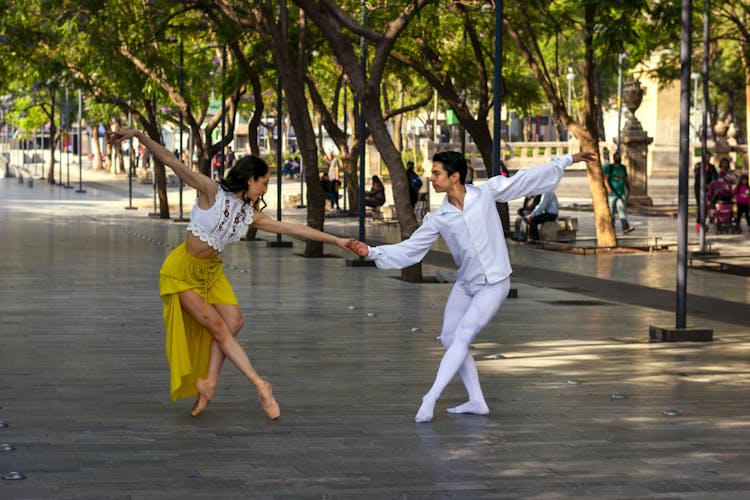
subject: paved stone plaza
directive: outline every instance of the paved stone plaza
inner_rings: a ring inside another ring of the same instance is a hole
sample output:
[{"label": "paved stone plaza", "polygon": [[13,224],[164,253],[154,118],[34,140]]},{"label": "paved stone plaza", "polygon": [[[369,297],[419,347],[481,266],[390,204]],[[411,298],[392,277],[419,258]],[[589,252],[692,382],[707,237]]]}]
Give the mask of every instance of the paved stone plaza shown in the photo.
[{"label": "paved stone plaza", "polygon": [[[247,324],[239,337],[260,373],[272,382],[283,413],[276,423],[266,420],[254,392],[230,363],[225,364],[216,399],[200,418],[189,417],[192,400],[170,401],[161,306],[157,290],[158,269],[167,253],[182,240],[186,224],[149,218],[149,192],[140,187],[135,198],[140,210],[126,211],[128,186],[105,178],[83,184],[86,193],[38,182],[31,188],[12,179],[0,179],[0,270],[0,421],[0,441],[16,448],[0,452],[0,477],[17,470],[26,479],[0,481],[1,499],[480,498],[739,498],[750,493],[750,278],[692,268],[688,274],[689,324],[715,330],[712,343],[648,343],[648,325],[674,326],[675,253],[669,252],[595,256],[564,254],[511,243],[514,297],[472,345],[491,416],[446,415],[445,408],[464,402],[465,392],[457,378],[445,390],[430,424],[413,423],[421,397],[431,384],[443,350],[437,338],[450,283],[407,284],[397,279],[398,272],[346,266],[344,254],[329,246],[330,258],[304,259],[299,240],[290,248],[270,248],[262,241],[235,244],[225,251],[226,272],[235,289]],[[426,260],[425,276],[454,269],[439,244]],[[398,229],[385,226],[367,226],[370,241],[394,241]],[[356,219],[330,219],[328,230],[357,236]],[[677,221],[636,216],[633,221],[644,233]],[[289,217],[301,219],[301,211],[289,210]]]}]

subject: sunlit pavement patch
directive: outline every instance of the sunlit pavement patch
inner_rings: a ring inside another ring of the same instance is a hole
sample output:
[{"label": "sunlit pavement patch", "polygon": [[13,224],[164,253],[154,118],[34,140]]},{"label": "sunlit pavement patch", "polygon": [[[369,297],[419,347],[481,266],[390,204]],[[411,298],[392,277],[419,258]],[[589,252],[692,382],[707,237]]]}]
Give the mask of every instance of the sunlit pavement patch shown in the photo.
[{"label": "sunlit pavement patch", "polygon": [[494,354],[492,355],[486,356],[485,360],[486,359],[493,360],[507,359],[506,358],[504,355],[500,354]]}]

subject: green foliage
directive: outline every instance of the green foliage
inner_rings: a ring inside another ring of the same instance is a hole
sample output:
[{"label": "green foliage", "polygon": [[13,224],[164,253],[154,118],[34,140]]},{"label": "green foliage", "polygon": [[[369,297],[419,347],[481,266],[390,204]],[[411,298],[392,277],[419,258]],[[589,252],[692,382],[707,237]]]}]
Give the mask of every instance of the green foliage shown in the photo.
[{"label": "green foliage", "polygon": [[[159,120],[178,121],[177,99],[169,90],[180,88],[180,44],[184,54],[182,95],[197,119],[206,116],[211,95],[221,96],[221,56],[218,46],[238,40],[247,60],[262,77],[264,108],[275,109],[275,71],[270,52],[253,31],[222,15],[213,2],[187,2],[127,0],[0,0],[0,94],[17,98],[11,118],[27,128],[37,127],[51,116],[52,90],[69,89],[70,96],[83,89],[87,119],[92,123],[121,120],[128,101],[136,113],[148,114],[147,103],[156,98]],[[649,73],[666,83],[679,77],[680,0],[526,0],[505,2],[505,15],[524,36],[536,35],[545,67],[560,97],[566,96],[566,67],[571,66],[577,76],[573,83],[576,95],[580,95],[584,39],[584,8],[594,8],[595,28],[591,34],[604,102],[616,93],[618,55],[627,50],[630,54],[622,62],[626,74],[643,69],[642,63],[651,61]],[[440,0],[429,3],[396,42],[396,50],[422,61],[460,92],[474,112],[478,112],[482,97],[492,91],[494,13],[481,10],[482,2]],[[711,90],[712,105],[722,113],[744,118],[742,90],[746,74],[740,54],[750,61],[750,42],[737,21],[747,20],[749,8],[744,0],[712,1]],[[331,50],[311,25],[300,32],[300,9],[289,8],[289,37],[293,46],[305,36],[304,62],[326,104],[339,103],[334,114],[340,122],[343,114],[341,71]],[[504,103],[512,112],[537,114],[549,109],[541,87],[509,39],[504,39]],[[404,105],[414,104],[431,94],[433,85],[395,60],[388,60],[383,88],[384,110],[397,107],[399,93],[404,92]],[[383,33],[405,3],[369,2],[366,9],[368,27]],[[702,1],[696,1],[693,22],[694,71],[699,68],[702,55]],[[247,84],[247,76],[231,58],[224,79],[225,91]],[[336,3],[356,20],[362,16],[362,2],[346,0]],[[247,97],[240,106],[241,113],[250,113],[257,104]],[[276,2],[249,3],[243,8],[276,8]],[[425,48],[435,51],[435,60],[425,60]],[[478,59],[472,47],[472,33],[480,47]]]}]

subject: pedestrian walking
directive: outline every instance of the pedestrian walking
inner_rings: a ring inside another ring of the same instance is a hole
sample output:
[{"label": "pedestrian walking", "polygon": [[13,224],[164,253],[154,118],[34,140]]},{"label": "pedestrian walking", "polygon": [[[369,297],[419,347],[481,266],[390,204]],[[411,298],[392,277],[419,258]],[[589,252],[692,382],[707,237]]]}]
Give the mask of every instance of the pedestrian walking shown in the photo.
[{"label": "pedestrian walking", "polygon": [[627,234],[631,232],[635,229],[629,222],[627,218],[627,201],[630,191],[630,187],[626,168],[621,162],[621,156],[619,152],[613,154],[613,163],[608,163],[603,166],[603,172],[605,184],[607,191],[611,217],[614,231],[615,220],[619,217],[623,234]]}]

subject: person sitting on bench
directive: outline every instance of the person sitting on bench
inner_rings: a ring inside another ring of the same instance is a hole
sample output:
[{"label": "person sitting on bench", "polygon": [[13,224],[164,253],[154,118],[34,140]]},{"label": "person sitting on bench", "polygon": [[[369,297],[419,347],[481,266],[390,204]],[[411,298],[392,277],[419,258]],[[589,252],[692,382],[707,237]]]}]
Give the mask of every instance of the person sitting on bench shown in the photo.
[{"label": "person sitting on bench", "polygon": [[383,206],[385,203],[385,189],[383,184],[377,175],[373,175],[372,180],[371,190],[366,192],[365,195],[364,202],[367,207],[376,208]]},{"label": "person sitting on bench", "polygon": [[526,216],[529,223],[529,234],[531,241],[535,241],[539,240],[538,224],[548,221],[554,221],[557,219],[559,211],[557,198],[553,190],[543,194],[538,204],[530,214]]}]

